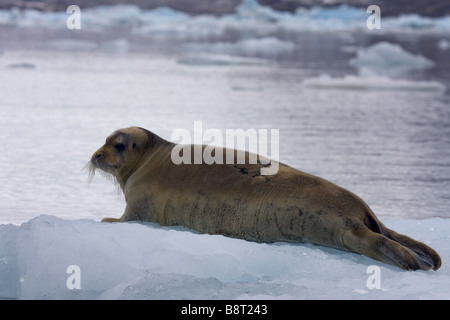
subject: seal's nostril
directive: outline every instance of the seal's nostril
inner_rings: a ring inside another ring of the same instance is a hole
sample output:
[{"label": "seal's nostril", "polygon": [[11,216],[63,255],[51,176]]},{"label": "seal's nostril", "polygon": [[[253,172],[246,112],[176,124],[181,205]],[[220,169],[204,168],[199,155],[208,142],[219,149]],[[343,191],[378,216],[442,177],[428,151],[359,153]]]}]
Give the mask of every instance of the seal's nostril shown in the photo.
[{"label": "seal's nostril", "polygon": [[99,151],[98,153],[96,153],[92,156],[92,160],[96,160],[100,158],[102,155]]}]

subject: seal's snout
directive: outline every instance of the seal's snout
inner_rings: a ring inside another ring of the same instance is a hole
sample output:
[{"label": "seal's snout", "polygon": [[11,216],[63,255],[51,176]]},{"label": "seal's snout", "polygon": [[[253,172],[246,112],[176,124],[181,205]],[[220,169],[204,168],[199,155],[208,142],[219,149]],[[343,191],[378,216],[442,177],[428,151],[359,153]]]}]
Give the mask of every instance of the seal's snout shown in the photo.
[{"label": "seal's snout", "polygon": [[91,161],[90,161],[93,166],[98,167],[98,162],[101,156],[101,153],[97,152],[93,154],[91,158]]},{"label": "seal's snout", "polygon": [[103,165],[105,161],[104,156],[104,151],[103,153],[101,149],[99,149],[92,155],[91,160],[91,165],[97,168],[104,170]]},{"label": "seal's snout", "polygon": [[121,164],[119,162],[114,153],[110,152],[109,148],[104,146],[95,152],[92,156],[90,162],[92,167],[114,175],[119,168]]},{"label": "seal's snout", "polygon": [[92,155],[91,159],[91,163],[96,166],[98,167],[100,164],[106,160],[107,155],[105,151],[104,146],[100,148]]},{"label": "seal's snout", "polygon": [[95,163],[102,155],[102,153],[98,151],[96,153],[95,152],[91,158],[91,162]]}]

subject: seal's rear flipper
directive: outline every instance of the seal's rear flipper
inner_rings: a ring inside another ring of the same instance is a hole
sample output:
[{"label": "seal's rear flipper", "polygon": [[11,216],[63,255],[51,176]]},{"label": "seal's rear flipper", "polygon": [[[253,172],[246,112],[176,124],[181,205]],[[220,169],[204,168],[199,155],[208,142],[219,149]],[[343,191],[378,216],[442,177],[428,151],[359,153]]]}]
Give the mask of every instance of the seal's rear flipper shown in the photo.
[{"label": "seal's rear flipper", "polygon": [[423,263],[431,264],[433,270],[439,269],[441,265],[441,259],[438,253],[434,250],[428,246],[421,242],[415,240],[405,235],[400,234],[383,226],[383,234],[390,239],[397,242],[411,251],[416,257],[418,259],[423,261]]},{"label": "seal's rear flipper", "polygon": [[441,261],[439,256],[434,250],[423,244],[408,237],[397,234],[403,240],[407,238],[414,243],[413,249],[402,244],[390,234],[389,237],[379,233],[374,232],[363,225],[360,225],[348,230],[344,233],[342,238],[344,246],[349,250],[365,255],[373,259],[381,261],[388,264],[394,265],[407,270],[428,270],[432,269],[436,270],[440,267]]}]

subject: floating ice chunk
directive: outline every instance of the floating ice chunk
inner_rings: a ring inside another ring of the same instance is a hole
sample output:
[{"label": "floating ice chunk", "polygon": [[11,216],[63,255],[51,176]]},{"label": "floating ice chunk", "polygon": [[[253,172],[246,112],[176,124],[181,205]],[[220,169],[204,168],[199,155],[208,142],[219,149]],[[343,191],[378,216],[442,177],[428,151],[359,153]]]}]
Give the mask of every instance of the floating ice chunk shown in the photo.
[{"label": "floating ice chunk", "polygon": [[[314,7],[309,10],[308,14],[315,20],[319,21],[340,22],[343,24],[358,25],[363,24],[365,25],[368,16],[365,11],[359,8],[353,7],[343,4],[344,5],[335,6],[327,8],[321,7]],[[341,24],[338,25],[341,26]]]},{"label": "floating ice chunk", "polygon": [[141,17],[141,23],[133,29],[133,34],[146,35],[155,38],[193,39],[197,39],[212,36],[222,35],[224,29],[220,22],[222,18],[218,18],[208,15],[201,15],[193,17],[166,7],[163,7],[152,10],[144,11]]},{"label": "floating ice chunk", "polygon": [[383,19],[383,28],[390,29],[405,30],[429,30],[435,28],[435,22],[434,18],[424,17],[417,14],[409,14],[407,15],[401,15],[398,17],[387,17]]},{"label": "floating ice chunk", "polygon": [[450,49],[450,41],[445,39],[443,39],[438,42],[437,46],[440,50],[445,51],[449,49]]},{"label": "floating ice chunk", "polygon": [[69,38],[65,39],[59,39],[53,40],[46,42],[47,46],[53,49],[63,51],[87,51],[100,49],[105,51],[119,53],[124,53],[129,51],[130,47],[128,40],[124,39],[119,39],[107,41],[102,41],[99,43],[90,40],[72,39]]},{"label": "floating ice chunk", "polygon": [[207,15],[190,16],[184,13],[165,7],[160,7],[153,10],[149,10],[143,11],[140,17],[140,22],[133,30],[133,34],[143,35],[147,35],[154,38],[194,39],[202,38],[217,35],[221,35],[223,31],[220,21],[222,19],[213,16]]},{"label": "floating ice chunk", "polygon": [[210,65],[217,66],[243,65],[258,65],[267,64],[267,60],[258,58],[244,57],[240,57],[223,54],[215,54],[195,53],[191,53],[183,56],[177,62],[181,64],[201,66],[201,65],[206,66]]},{"label": "floating ice chunk", "polygon": [[410,90],[419,91],[431,91],[444,92],[446,89],[444,85],[438,82],[432,81],[414,81],[389,78],[393,76],[397,77],[414,70],[422,70],[434,67],[434,62],[420,55],[415,55],[404,50],[401,46],[387,42],[380,42],[367,48],[356,49],[356,57],[350,60],[349,63],[358,69],[358,75],[349,75],[339,78],[333,78],[328,75],[324,75],[314,78],[305,80],[303,84],[306,87],[320,89],[327,88],[361,90],[395,90],[406,91]]},{"label": "floating ice chunk", "polygon": [[367,48],[364,48],[357,51],[356,57],[350,60],[350,64],[358,68],[365,68],[382,75],[398,75],[413,70],[421,70],[431,68],[434,66],[434,62],[420,55],[413,54],[406,51],[399,45],[387,42],[380,42]]},{"label": "floating ice chunk", "polygon": [[135,5],[118,4],[116,5],[103,5],[95,7],[84,9],[82,13],[82,23],[89,26],[93,25],[110,26],[119,26],[124,25],[131,26],[139,24],[141,22],[142,12],[140,8]]},{"label": "floating ice chunk", "polygon": [[315,7],[308,9],[298,8],[295,13],[276,11],[269,7],[259,5],[256,0],[245,0],[237,7],[234,19],[249,27],[261,28],[261,26],[271,26],[277,28],[281,28],[293,31],[321,31],[352,30],[356,28],[360,29],[365,28],[365,23],[367,19],[366,11],[359,8],[355,8],[344,5],[329,8]]},{"label": "floating ice chunk", "polygon": [[18,18],[14,18],[14,14],[12,9],[10,10],[8,10],[0,9],[0,25],[9,25],[16,24],[16,21],[14,21]]},{"label": "floating ice chunk", "polygon": [[254,57],[274,58],[282,54],[289,53],[295,50],[296,46],[294,42],[282,40],[275,37],[262,37],[264,38],[252,39],[243,39],[233,43],[229,43],[221,42],[207,45],[201,44],[192,44],[187,48],[192,52],[203,52],[215,54],[223,54],[235,56]]},{"label": "floating ice chunk", "polygon": [[68,51],[81,50],[93,50],[98,48],[98,46],[96,42],[88,40],[72,39],[59,39],[55,40],[47,41],[47,45],[52,48],[58,50]]},{"label": "floating ice chunk", "polygon": [[435,30],[439,31],[446,32],[450,31],[450,15],[446,15],[448,16],[438,17],[440,18],[435,18],[434,22],[435,24]]},{"label": "floating ice chunk", "polygon": [[66,28],[66,20],[68,16],[65,12],[43,12],[36,10],[30,9],[20,10],[16,7],[14,7],[9,10],[0,10],[0,25],[11,25],[25,28],[34,27],[55,27]]},{"label": "floating ice chunk", "polygon": [[269,7],[260,5],[257,0],[244,0],[240,5],[236,7],[236,13],[235,15],[237,20],[246,21],[255,21],[268,23],[272,23],[277,22],[293,15],[292,14],[280,12],[276,11]]},{"label": "floating ice chunk", "polygon": [[130,47],[128,40],[124,39],[118,39],[116,40],[108,41],[104,41],[100,43],[100,48],[103,50],[111,52],[121,53],[125,53],[129,51]]},{"label": "floating ice chunk", "polygon": [[274,57],[280,54],[287,52],[292,52],[295,48],[295,44],[290,41],[281,40],[275,37],[266,37],[258,39],[247,39],[241,40],[233,44],[228,46],[224,44],[224,50],[228,51],[232,54],[248,56],[261,56]]},{"label": "floating ice chunk", "polygon": [[379,75],[364,76],[358,75],[349,75],[339,78],[333,78],[326,74],[313,78],[308,79],[303,82],[303,87],[318,89],[336,89],[359,90],[385,90],[408,91],[431,91],[444,92],[446,89],[444,85],[438,82],[432,81],[413,81],[397,79],[392,79],[388,77]]}]

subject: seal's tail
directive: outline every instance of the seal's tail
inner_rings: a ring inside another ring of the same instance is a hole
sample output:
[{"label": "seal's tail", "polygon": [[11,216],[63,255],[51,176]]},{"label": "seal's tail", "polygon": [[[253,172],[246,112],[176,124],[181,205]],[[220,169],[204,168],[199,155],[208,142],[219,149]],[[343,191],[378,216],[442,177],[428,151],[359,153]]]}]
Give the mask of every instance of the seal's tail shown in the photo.
[{"label": "seal's tail", "polygon": [[374,223],[373,219],[368,219],[369,221],[346,231],[343,236],[343,243],[348,249],[365,255],[371,258],[409,270],[437,270],[441,265],[441,259],[437,252],[428,246],[405,235],[400,234],[387,228],[379,222]]}]

